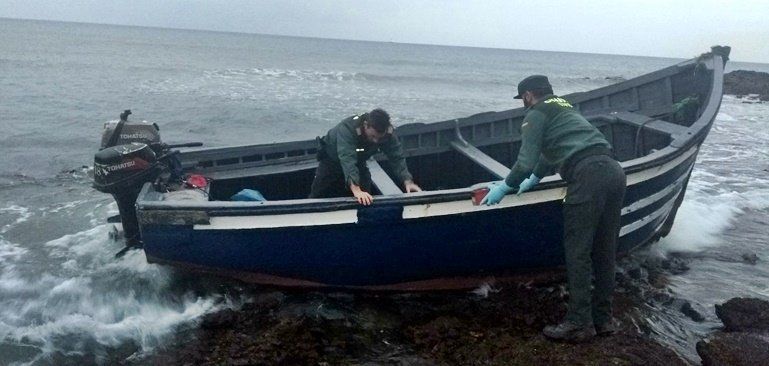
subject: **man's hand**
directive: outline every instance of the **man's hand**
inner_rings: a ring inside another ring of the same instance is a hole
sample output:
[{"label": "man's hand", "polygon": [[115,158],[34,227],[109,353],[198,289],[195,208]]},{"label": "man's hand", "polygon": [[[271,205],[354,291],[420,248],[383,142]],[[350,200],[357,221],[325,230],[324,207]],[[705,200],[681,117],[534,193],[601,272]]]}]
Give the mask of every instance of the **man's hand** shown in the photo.
[{"label": "man's hand", "polygon": [[533,174],[532,173],[530,177],[525,179],[519,186],[519,191],[518,189],[517,195],[519,195],[529,190],[537,184],[539,183],[540,179],[540,178]]},{"label": "man's hand", "polygon": [[367,192],[363,191],[358,185],[354,184],[350,184],[350,188],[354,196],[357,200],[359,204],[366,206],[370,205],[373,201],[373,196]]},{"label": "man's hand", "polygon": [[507,186],[504,180],[499,182],[493,182],[487,186],[490,190],[488,194],[487,194],[480,203],[489,206],[497,204],[502,200],[505,195],[513,190],[511,187]]},{"label": "man's hand", "polygon": [[406,193],[417,192],[421,192],[422,190],[421,188],[412,181],[411,180],[408,180],[404,181],[404,186]]}]

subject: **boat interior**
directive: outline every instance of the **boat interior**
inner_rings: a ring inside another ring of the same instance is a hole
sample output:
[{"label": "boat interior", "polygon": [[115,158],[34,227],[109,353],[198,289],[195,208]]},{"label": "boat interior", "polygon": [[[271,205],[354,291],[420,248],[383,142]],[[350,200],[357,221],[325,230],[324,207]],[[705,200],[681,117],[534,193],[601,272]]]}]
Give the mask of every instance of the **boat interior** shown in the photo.
[{"label": "boat interior", "polygon": [[[685,134],[709,101],[703,99],[709,95],[712,73],[698,72],[696,64],[687,69],[678,66],[590,92],[573,94],[564,96],[604,134],[612,145],[617,159],[624,162],[643,157],[668,146],[676,135]],[[503,179],[516,159],[521,144],[520,127],[525,111],[520,108],[502,112],[487,112],[461,119],[425,124],[410,124],[399,127],[396,132],[402,143],[408,166],[416,181],[425,191],[465,188],[480,183]],[[294,142],[190,151],[180,155],[185,172],[197,172],[209,178],[208,201],[225,201],[244,188],[258,190],[268,201],[308,198],[316,164],[317,143],[313,140]],[[377,195],[402,194],[401,185],[394,182],[385,157],[381,156],[368,162]]]}]

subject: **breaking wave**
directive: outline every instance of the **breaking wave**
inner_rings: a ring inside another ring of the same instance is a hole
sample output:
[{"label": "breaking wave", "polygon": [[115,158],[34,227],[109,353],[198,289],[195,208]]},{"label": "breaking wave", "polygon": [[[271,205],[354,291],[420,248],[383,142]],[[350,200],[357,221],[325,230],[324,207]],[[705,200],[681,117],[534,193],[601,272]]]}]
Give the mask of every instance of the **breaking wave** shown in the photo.
[{"label": "breaking wave", "polygon": [[4,208],[0,208],[0,213],[4,213],[2,214],[11,216],[9,215],[15,216],[15,220],[11,223],[6,224],[0,227],[0,234],[6,233],[9,229],[15,225],[22,223],[28,220],[32,215],[28,208],[15,205],[12,205]]},{"label": "breaking wave", "polygon": [[[660,241],[660,248],[665,252],[681,252],[685,253],[698,252],[726,243],[723,233],[734,226],[736,220],[749,211],[762,212],[769,209],[769,188],[769,179],[746,175],[750,173],[756,174],[756,170],[746,169],[742,170],[732,169],[729,175],[719,171],[708,171],[695,166],[685,198],[676,216],[674,225],[669,235]],[[724,161],[725,165],[729,160]]]},{"label": "breaking wave", "polygon": [[338,81],[353,80],[358,77],[358,73],[337,71],[296,70],[286,69],[258,68],[250,69],[234,69],[207,71],[203,74],[203,78],[213,78],[234,79],[246,77],[258,80],[275,79],[293,79],[303,81],[324,81],[333,80]]},{"label": "breaking wave", "polygon": [[760,109],[769,112],[769,106],[748,105],[741,103],[739,98],[725,96],[722,106],[707,141],[703,144],[688,187],[685,198],[676,217],[674,226],[669,236],[661,240],[660,248],[669,252],[696,252],[725,243],[722,233],[733,226],[736,220],[749,211],[763,212],[769,208],[769,176],[766,172],[769,167],[769,155],[762,149],[754,148],[764,145],[768,135],[766,114],[757,113]]},{"label": "breaking wave", "polygon": [[133,345],[132,352],[137,355],[151,350],[178,326],[191,323],[204,314],[234,305],[225,295],[198,295],[192,290],[173,285],[173,275],[164,267],[148,264],[142,251],[131,251],[118,260],[113,255],[119,248],[117,244],[107,241],[108,225],[101,225],[89,230],[61,237],[43,244],[46,250],[43,254],[23,248],[0,238],[0,340],[9,347],[34,351],[26,362],[34,363],[55,354],[90,354],[97,358],[92,361],[100,364],[105,362],[94,349]]},{"label": "breaking wave", "polygon": [[723,231],[731,226],[734,218],[743,212],[739,204],[732,200],[742,198],[736,194],[726,194],[711,200],[706,200],[685,199],[677,213],[674,226],[669,235],[661,240],[659,246],[664,252],[697,252],[722,243],[720,235]]}]

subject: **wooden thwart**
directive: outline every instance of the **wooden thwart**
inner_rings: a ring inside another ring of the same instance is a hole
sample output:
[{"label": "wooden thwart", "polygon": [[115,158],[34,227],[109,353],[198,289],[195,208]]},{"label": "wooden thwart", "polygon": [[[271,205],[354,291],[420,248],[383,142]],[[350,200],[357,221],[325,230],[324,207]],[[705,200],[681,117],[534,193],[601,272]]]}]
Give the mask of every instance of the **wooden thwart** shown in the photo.
[{"label": "wooden thwart", "polygon": [[273,164],[260,166],[248,167],[237,169],[217,171],[207,172],[206,177],[217,180],[232,179],[253,176],[257,176],[281,174],[304,170],[309,170],[317,168],[318,164],[318,160],[313,158],[300,161],[281,164]]},{"label": "wooden thwart", "polygon": [[477,164],[499,179],[503,179],[509,174],[510,169],[505,166],[484,153],[474,146],[463,141],[455,140],[450,143],[451,147]]},{"label": "wooden thwart", "polygon": [[609,116],[623,122],[639,127],[672,135],[682,134],[689,130],[687,127],[673,123],[658,119],[651,118],[648,116],[636,113],[628,112],[612,112]]},{"label": "wooden thwart", "polygon": [[387,174],[378,162],[374,158],[370,158],[367,162],[367,166],[370,172],[372,181],[375,186],[380,190],[383,195],[403,194],[403,192],[400,188]]}]

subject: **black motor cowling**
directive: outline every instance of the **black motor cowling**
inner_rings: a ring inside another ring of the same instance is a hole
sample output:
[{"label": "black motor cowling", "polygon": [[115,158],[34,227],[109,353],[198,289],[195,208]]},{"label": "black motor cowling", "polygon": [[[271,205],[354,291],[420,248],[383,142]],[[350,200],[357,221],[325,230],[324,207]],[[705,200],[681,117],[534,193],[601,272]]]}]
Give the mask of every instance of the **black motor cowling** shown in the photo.
[{"label": "black motor cowling", "polygon": [[140,187],[146,182],[152,181],[156,176],[158,172],[155,153],[147,144],[134,142],[129,144],[104,148],[94,156],[94,188],[104,193],[117,194],[135,187]]}]

